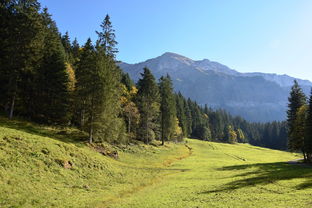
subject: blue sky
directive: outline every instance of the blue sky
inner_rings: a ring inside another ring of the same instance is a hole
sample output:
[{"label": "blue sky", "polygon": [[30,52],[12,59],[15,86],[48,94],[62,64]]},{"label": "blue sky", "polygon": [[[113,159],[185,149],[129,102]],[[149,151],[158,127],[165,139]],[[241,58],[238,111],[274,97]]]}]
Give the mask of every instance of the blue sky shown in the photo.
[{"label": "blue sky", "polygon": [[96,40],[95,30],[99,30],[99,26],[106,14],[110,15],[116,34],[119,50],[118,59],[129,63],[135,63],[158,56],[165,52],[175,52],[196,60],[206,58],[217,61],[241,72],[252,72],[256,71],[291,75],[299,78],[312,80],[312,1],[308,0],[202,0],[96,0],[89,1],[82,0],[40,0],[42,6],[47,6],[62,33],[68,31],[72,38],[76,37],[82,45],[89,36],[92,40]]}]

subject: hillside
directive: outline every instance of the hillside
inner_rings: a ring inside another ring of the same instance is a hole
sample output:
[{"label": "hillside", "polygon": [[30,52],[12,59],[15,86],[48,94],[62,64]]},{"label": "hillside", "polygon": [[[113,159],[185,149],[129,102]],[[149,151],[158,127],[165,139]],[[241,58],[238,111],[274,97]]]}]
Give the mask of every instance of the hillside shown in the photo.
[{"label": "hillside", "polygon": [[[290,88],[295,78],[286,75],[282,75],[259,73],[240,73],[220,63],[211,61],[207,59],[196,61],[178,54],[172,53],[166,53],[158,57],[135,64],[120,63],[120,67],[132,77],[136,81],[140,78],[140,74],[144,67],[149,67],[157,79],[164,75],[169,74],[173,80],[174,86],[176,91],[180,91],[184,96],[189,97],[202,105],[207,104],[211,107],[216,108],[223,108],[235,115],[239,115],[250,121],[259,121],[264,122],[278,120],[285,120],[286,116],[287,99],[289,95]],[[312,84],[310,81],[297,79],[305,92],[309,93]]]},{"label": "hillside", "polygon": [[74,129],[61,129],[36,125],[22,121],[11,121],[1,118],[0,123],[0,207],[195,207],[239,207],[243,204],[247,207],[304,207],[310,203],[311,181],[312,173],[310,168],[290,165],[284,162],[298,158],[295,154],[252,146],[247,144],[238,144],[234,145],[187,139],[186,144],[175,144],[171,143],[161,148],[157,143],[148,146],[141,144],[114,147],[108,144],[104,145],[105,149],[119,152],[119,159],[115,159],[102,155],[80,140],[85,137],[78,131]]},{"label": "hillside", "polygon": [[116,160],[110,157],[103,155],[86,145],[86,143],[79,141],[79,131],[72,129],[60,129],[35,125],[30,123],[20,121],[14,122],[1,118],[0,125],[0,207],[101,207],[107,202],[112,201],[150,184],[155,182],[160,177],[171,172],[163,169],[174,161],[188,155],[189,151],[183,144],[179,145],[167,145],[163,147],[139,144],[138,145],[113,147],[107,143],[104,147],[110,151],[118,150],[120,159]]}]

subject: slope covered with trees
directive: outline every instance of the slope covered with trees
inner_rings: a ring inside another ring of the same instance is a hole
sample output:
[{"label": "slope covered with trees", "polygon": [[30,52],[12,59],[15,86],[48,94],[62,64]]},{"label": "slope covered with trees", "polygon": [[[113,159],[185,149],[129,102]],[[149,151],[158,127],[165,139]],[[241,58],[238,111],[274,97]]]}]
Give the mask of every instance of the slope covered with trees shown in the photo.
[{"label": "slope covered with trees", "polygon": [[308,101],[306,96],[296,80],[295,80],[289,96],[289,102],[287,114],[288,116],[287,122],[288,128],[288,148],[293,151],[301,151],[304,157],[304,161],[311,163],[312,161],[312,91]]},{"label": "slope covered with trees", "polygon": [[286,149],[286,126],[284,122],[260,123],[250,123],[239,117],[232,116],[223,110],[212,110],[207,105],[203,106],[173,91],[173,84],[169,74],[156,80],[150,69],[145,68],[137,83],[133,82],[126,73],[122,72],[116,62],[117,44],[115,32],[108,14],[101,24],[101,30],[97,32],[98,38],[94,44],[90,38],[81,47],[76,39],[72,42],[68,33],[61,35],[47,8],[41,9],[39,3],[35,0],[1,1],[0,8],[1,27],[0,72],[0,102],[1,112],[11,119],[15,117],[22,117],[38,123],[56,125],[64,127],[73,126],[89,134],[85,141],[93,142],[128,143],[134,139],[143,141],[147,144],[155,139],[161,140],[163,145],[166,141],[179,141],[186,137],[191,137],[203,140],[234,143],[239,142],[247,142],[256,145],[280,149]]}]

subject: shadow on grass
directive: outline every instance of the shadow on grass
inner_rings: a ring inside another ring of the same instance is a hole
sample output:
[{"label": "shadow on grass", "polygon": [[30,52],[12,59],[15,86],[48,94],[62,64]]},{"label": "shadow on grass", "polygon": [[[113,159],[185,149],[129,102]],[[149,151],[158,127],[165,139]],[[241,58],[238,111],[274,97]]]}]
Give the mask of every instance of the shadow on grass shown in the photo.
[{"label": "shadow on grass", "polygon": [[86,140],[87,136],[84,132],[78,130],[73,128],[62,128],[54,126],[47,126],[43,125],[35,124],[31,122],[19,120],[10,120],[6,118],[2,117],[0,117],[0,126],[8,128],[26,132],[32,134],[40,136],[48,137],[64,142],[68,143],[72,143],[78,146],[84,145],[81,143]]},{"label": "shadow on grass", "polygon": [[[265,185],[275,183],[279,181],[294,179],[305,179],[304,182],[294,187],[287,187],[290,188],[300,190],[310,188],[312,187],[312,168],[290,164],[283,162],[279,162],[275,163],[268,163],[250,164],[242,165],[228,166],[218,169],[218,171],[248,171],[241,174],[237,174],[233,176],[233,178],[240,177],[240,179],[231,182],[226,184],[219,189],[206,191],[199,193],[202,194],[214,193],[223,192],[227,192],[229,191],[247,187],[252,187],[258,185]],[[242,180],[241,177],[245,177]]]}]

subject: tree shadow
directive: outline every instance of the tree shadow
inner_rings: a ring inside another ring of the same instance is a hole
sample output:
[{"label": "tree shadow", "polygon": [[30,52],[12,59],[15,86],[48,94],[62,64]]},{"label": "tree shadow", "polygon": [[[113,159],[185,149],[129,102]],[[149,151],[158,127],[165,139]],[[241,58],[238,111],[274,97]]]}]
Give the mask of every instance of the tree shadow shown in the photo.
[{"label": "tree shadow", "polygon": [[36,135],[45,137],[49,137],[60,141],[68,143],[72,143],[78,146],[79,146],[83,145],[82,141],[85,141],[87,137],[86,133],[85,133],[74,128],[65,128],[54,126],[47,126],[43,125],[35,124],[31,122],[19,120],[9,120],[5,118],[1,117],[0,118],[0,126],[8,128],[17,130]]},{"label": "tree shadow", "polygon": [[243,173],[234,175],[233,178],[238,177],[245,177],[242,179],[235,180],[226,184],[219,189],[206,191],[199,193],[201,194],[216,193],[221,192],[225,192],[242,188],[248,187],[252,187],[258,185],[266,185],[275,183],[279,181],[294,179],[306,179],[304,182],[298,185],[290,188],[298,190],[310,188],[312,187],[312,168],[305,166],[290,164],[283,162],[278,162],[274,163],[266,163],[250,164],[242,165],[228,166],[218,169],[220,171],[239,171],[243,170],[248,171]]}]

